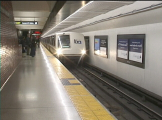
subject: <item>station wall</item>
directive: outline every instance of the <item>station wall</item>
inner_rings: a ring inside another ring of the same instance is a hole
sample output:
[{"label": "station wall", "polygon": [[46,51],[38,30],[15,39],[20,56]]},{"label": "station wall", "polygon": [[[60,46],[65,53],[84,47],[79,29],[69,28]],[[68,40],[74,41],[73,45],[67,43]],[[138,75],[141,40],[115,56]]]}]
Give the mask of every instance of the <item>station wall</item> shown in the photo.
[{"label": "station wall", "polygon": [[1,74],[1,88],[3,85],[15,69],[20,61],[21,61],[22,55],[21,50],[21,46],[19,46],[18,41],[16,28],[14,24],[13,10],[12,7],[11,1],[1,1],[1,34],[0,51],[0,56],[1,62],[0,66]]},{"label": "station wall", "polygon": [[[139,9],[148,8],[151,6],[161,4],[161,1],[137,1],[130,5],[122,7],[107,13],[82,22],[65,29],[65,30],[71,30],[74,32],[79,32],[84,34],[84,36],[89,36],[90,40],[90,51],[89,55],[90,63],[117,76],[126,80],[136,85],[145,89],[162,97],[162,88],[161,90],[162,82],[162,52],[161,54],[162,48],[162,15],[160,15],[162,11],[162,7],[158,7],[155,9],[146,10],[146,11],[122,17],[121,17],[106,21],[91,25],[87,25],[96,21],[120,14],[137,10]],[[145,69],[141,68],[117,61],[116,59],[117,49],[117,34],[145,34]],[[108,35],[108,58],[101,57],[94,54],[94,36],[98,36],[101,35]]]},{"label": "station wall", "polygon": [[[90,36],[90,63],[109,72],[122,78],[137,85],[154,93],[158,95],[162,96],[162,88],[161,90],[162,82],[162,52],[161,54],[162,48],[162,23],[158,23],[154,24],[151,24],[135,26],[119,28],[103,30],[82,33],[86,36]],[[117,49],[117,35],[120,34],[144,34],[146,35],[145,42],[145,67],[144,69],[120,62],[119,63],[116,59]],[[94,36],[97,35],[108,35],[108,58],[104,58],[96,55],[94,55]]]}]

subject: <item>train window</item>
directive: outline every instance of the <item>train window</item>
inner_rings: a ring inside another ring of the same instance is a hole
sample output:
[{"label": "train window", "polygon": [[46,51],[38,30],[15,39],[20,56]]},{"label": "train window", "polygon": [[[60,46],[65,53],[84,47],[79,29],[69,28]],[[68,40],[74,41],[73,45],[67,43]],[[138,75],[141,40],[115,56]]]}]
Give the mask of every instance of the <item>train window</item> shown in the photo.
[{"label": "train window", "polygon": [[68,35],[61,35],[63,36],[58,36],[58,38],[59,44],[58,42],[59,47],[64,48],[70,48],[70,36]]}]

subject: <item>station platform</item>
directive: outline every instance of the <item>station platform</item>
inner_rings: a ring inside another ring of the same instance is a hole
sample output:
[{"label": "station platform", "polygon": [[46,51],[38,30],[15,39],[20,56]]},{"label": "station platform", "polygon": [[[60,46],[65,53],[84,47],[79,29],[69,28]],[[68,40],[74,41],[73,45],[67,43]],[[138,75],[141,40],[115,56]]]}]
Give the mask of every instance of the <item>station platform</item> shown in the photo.
[{"label": "station platform", "polygon": [[13,74],[5,85],[1,91],[1,120],[117,120],[86,88],[63,66],[61,62],[50,53],[45,47],[41,45],[40,48],[36,48],[36,56],[34,57],[27,56],[22,60],[17,68]]}]

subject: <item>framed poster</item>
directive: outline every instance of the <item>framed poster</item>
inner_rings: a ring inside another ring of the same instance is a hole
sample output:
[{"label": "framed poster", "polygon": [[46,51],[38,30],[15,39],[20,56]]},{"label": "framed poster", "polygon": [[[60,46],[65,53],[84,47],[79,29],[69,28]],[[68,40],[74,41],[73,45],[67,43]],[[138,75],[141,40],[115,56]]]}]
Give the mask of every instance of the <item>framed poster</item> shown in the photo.
[{"label": "framed poster", "polygon": [[94,39],[94,54],[100,56],[104,57],[108,57],[108,53],[107,55],[108,51],[107,53],[108,47],[107,49],[108,44],[107,46],[107,40],[108,36],[95,36]]},{"label": "framed poster", "polygon": [[117,55],[116,57],[117,61],[121,62],[135,66],[142,68],[145,68],[145,34],[124,34],[120,35],[117,35]]},{"label": "framed poster", "polygon": [[130,39],[129,42],[129,60],[131,60],[137,62],[142,63],[143,55],[143,39]]},{"label": "framed poster", "polygon": [[100,39],[96,38],[95,39],[95,52],[96,54],[99,53],[100,47]]},{"label": "framed poster", "polygon": [[117,42],[117,51],[118,49],[117,53],[117,57],[125,59],[128,59],[128,39],[118,39]]}]

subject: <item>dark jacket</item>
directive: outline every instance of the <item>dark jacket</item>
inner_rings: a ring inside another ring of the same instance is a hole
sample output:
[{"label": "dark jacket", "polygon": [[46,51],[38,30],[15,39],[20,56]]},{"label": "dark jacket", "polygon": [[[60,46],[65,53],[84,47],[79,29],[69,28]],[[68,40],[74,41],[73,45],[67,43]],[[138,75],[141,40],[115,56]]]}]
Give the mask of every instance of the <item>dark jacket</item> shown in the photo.
[{"label": "dark jacket", "polygon": [[22,47],[25,47],[26,45],[26,41],[24,37],[22,40]]},{"label": "dark jacket", "polygon": [[36,39],[34,38],[32,38],[31,45],[31,47],[36,47]]},{"label": "dark jacket", "polygon": [[26,39],[26,44],[27,46],[31,46],[31,40],[28,36]]}]

